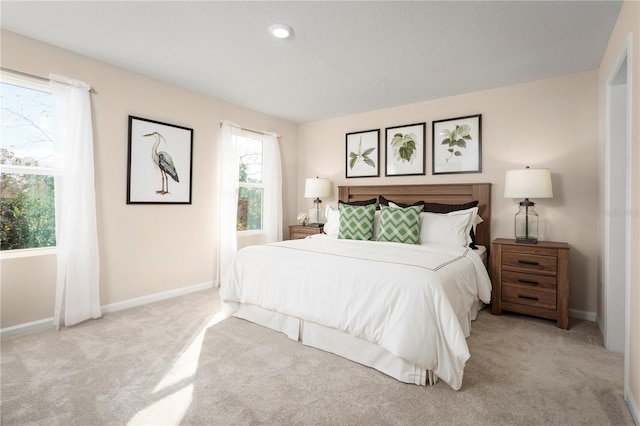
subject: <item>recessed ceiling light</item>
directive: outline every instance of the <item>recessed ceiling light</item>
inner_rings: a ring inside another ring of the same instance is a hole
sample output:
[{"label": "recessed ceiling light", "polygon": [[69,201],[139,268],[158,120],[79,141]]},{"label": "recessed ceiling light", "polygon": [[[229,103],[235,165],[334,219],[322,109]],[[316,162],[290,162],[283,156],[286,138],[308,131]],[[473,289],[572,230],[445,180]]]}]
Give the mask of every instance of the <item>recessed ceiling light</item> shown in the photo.
[{"label": "recessed ceiling light", "polygon": [[269,31],[272,35],[273,36],[280,39],[284,39],[289,37],[292,33],[292,28],[289,26],[285,24],[274,24],[269,27]]}]

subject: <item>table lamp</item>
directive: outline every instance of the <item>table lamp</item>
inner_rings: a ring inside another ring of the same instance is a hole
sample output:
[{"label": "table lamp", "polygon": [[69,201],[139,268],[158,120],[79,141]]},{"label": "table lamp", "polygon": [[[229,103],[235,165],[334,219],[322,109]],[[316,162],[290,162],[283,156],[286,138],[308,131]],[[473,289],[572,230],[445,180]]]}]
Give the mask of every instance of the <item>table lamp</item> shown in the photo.
[{"label": "table lamp", "polygon": [[506,171],[504,197],[507,198],[525,198],[519,204],[519,210],[515,216],[515,238],[517,243],[521,243],[536,244],[538,239],[538,215],[534,210],[535,203],[531,202],[528,198],[552,198],[553,196],[551,177],[549,169],[532,169],[527,166],[525,169],[513,170]]},{"label": "table lamp", "polygon": [[325,222],[323,210],[320,208],[321,202],[321,198],[331,195],[331,183],[329,179],[316,177],[317,178],[307,178],[305,184],[305,198],[315,198],[314,203],[314,208],[309,210],[309,219],[311,227],[319,227]]}]

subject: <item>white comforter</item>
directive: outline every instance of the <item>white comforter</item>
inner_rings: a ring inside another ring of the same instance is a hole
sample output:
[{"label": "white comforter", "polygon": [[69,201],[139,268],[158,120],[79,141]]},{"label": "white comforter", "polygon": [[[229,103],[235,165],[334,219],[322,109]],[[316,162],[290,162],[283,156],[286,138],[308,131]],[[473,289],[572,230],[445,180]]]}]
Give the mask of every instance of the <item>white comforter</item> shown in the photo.
[{"label": "white comforter", "polygon": [[489,278],[480,258],[471,249],[436,245],[412,245],[395,243],[312,238],[248,247],[238,252],[220,291],[222,299],[232,310],[235,302],[255,305],[345,332],[383,347],[392,354],[433,372],[454,389],[460,389],[465,364],[469,357],[468,347],[458,318],[466,318],[472,305],[479,299],[486,303],[490,302],[491,286]]}]

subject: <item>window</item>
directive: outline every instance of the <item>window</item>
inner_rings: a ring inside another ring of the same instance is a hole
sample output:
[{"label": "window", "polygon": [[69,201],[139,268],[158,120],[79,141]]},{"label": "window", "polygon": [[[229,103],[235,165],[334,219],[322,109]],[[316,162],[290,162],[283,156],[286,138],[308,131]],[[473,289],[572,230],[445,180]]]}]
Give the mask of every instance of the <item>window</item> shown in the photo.
[{"label": "window", "polygon": [[47,247],[55,246],[54,150],[52,99],[47,83],[10,74],[3,73],[0,90],[1,108],[0,167],[2,168],[0,187],[0,250],[8,250]]},{"label": "window", "polygon": [[238,136],[239,172],[239,184],[237,218],[237,231],[257,231],[263,229],[263,198],[264,192],[263,169],[263,144],[262,140],[243,136]]}]

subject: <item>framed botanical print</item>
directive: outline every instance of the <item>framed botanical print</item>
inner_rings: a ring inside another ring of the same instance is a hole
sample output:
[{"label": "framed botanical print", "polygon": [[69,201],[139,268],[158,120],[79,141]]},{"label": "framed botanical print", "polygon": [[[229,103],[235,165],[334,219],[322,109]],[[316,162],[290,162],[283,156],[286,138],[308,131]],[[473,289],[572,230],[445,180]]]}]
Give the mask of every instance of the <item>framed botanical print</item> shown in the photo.
[{"label": "framed botanical print", "polygon": [[432,126],[432,174],[475,173],[481,173],[481,114],[443,120],[433,121]]},{"label": "framed botanical print", "polygon": [[385,176],[391,176],[425,175],[425,134],[426,122],[413,124],[386,128],[385,161]]},{"label": "framed botanical print", "polygon": [[346,178],[363,177],[379,177],[380,140],[380,129],[356,132],[346,134]]},{"label": "framed botanical print", "polygon": [[193,139],[193,129],[133,116],[129,116],[128,164],[127,175],[127,204],[191,204],[192,153]]}]

